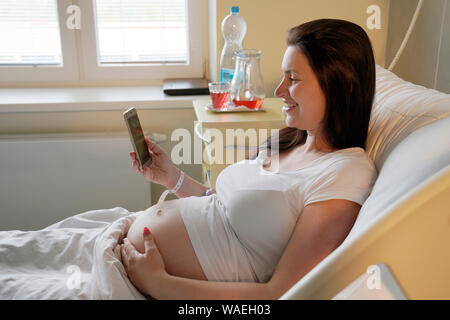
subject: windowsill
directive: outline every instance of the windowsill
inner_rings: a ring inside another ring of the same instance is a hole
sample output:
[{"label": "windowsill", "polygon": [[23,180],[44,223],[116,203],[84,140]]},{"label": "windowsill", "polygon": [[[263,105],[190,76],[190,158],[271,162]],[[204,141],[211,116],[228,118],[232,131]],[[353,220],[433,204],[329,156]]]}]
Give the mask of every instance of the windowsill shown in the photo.
[{"label": "windowsill", "polygon": [[120,110],[124,110],[132,106],[138,109],[178,109],[193,108],[192,104],[192,100],[197,99],[208,99],[208,95],[202,95],[170,96],[164,94],[161,86],[126,86],[122,87],[106,87],[84,88],[0,88],[0,113],[49,112],[103,111]]}]

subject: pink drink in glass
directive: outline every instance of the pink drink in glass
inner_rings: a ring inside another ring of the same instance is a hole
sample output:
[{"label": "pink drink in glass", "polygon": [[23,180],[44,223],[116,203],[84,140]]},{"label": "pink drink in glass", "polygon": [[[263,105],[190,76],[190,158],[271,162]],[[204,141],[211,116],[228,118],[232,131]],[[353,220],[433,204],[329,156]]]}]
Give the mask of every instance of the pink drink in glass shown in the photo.
[{"label": "pink drink in glass", "polygon": [[234,105],[238,106],[242,106],[242,105],[250,109],[259,109],[261,106],[263,102],[263,99],[251,100],[237,100],[233,99],[233,101]]},{"label": "pink drink in glass", "polygon": [[227,92],[223,92],[217,93],[211,92],[210,94],[213,106],[216,109],[226,109],[228,106],[229,94],[231,93]]}]

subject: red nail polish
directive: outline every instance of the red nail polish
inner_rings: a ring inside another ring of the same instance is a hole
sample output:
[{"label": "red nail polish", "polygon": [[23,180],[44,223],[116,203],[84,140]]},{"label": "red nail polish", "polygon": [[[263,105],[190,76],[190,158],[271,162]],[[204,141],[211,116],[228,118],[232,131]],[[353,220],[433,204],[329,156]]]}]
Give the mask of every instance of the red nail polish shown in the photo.
[{"label": "red nail polish", "polygon": [[150,234],[150,230],[146,227],[144,229],[144,235],[149,235]]}]

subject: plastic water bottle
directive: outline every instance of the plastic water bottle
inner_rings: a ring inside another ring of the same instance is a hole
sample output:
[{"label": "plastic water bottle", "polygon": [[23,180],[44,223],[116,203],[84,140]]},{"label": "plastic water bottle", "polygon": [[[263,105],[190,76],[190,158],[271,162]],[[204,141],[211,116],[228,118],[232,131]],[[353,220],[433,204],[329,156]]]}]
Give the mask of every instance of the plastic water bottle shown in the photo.
[{"label": "plastic water bottle", "polygon": [[233,6],[230,13],[222,22],[222,33],[225,40],[225,44],[221,54],[220,65],[220,82],[231,82],[233,75],[235,67],[235,59],[234,55],[236,51],[242,49],[242,41],[245,35],[247,28],[246,23],[244,19],[239,13],[239,7]]}]

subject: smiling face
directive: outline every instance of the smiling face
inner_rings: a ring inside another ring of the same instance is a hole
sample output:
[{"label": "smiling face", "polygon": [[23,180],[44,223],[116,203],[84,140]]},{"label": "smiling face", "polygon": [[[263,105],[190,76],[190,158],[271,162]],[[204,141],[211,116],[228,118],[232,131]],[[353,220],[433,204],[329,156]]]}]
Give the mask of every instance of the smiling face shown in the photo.
[{"label": "smiling face", "polygon": [[284,108],[286,115],[286,125],[289,127],[295,127],[302,130],[307,130],[309,134],[315,134],[319,132],[321,124],[325,114],[326,104],[326,100],[317,78],[309,64],[306,56],[298,49],[291,44],[286,50],[282,64],[283,79],[275,91],[276,96],[282,98],[286,105]]}]

